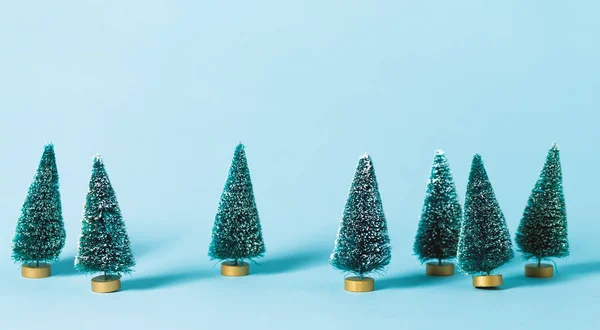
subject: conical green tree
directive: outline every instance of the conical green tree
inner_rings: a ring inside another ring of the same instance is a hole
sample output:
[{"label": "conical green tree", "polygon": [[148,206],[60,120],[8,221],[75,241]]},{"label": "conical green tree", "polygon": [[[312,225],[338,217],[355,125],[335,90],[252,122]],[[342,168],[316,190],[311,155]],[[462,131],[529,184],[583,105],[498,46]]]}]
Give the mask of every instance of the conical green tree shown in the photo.
[{"label": "conical green tree", "polygon": [[130,242],[116,196],[100,156],[96,156],[94,160],[91,178],[84,208],[84,215],[82,221],[82,230],[79,242],[79,247],[75,262],[76,269],[83,273],[91,274],[101,272],[106,276],[111,275],[120,276],[124,273],[130,273],[135,262],[130,246]]},{"label": "conical green tree", "polygon": [[236,266],[244,260],[262,257],[265,252],[265,246],[262,235],[262,231],[254,194],[244,146],[240,143],[236,148],[224,189],[221,197],[212,232],[212,238],[209,248],[209,257],[213,260],[231,260]]},{"label": "conical green tree", "polygon": [[372,160],[369,155],[364,155],[359,161],[349,193],[330,262],[332,266],[342,271],[352,273],[361,279],[367,274],[382,270],[391,262],[391,250],[386,221]]},{"label": "conical green tree", "polygon": [[530,196],[517,232],[515,241],[520,251],[526,259],[536,258],[539,267],[543,259],[555,257],[565,257],[569,255],[569,244],[567,234],[567,216],[562,184],[562,172],[558,145],[555,144],[549,151],[543,168]]},{"label": "conical green tree", "polygon": [[475,275],[479,274],[490,275],[492,271],[508,262],[514,255],[511,239],[505,219],[497,201],[480,155],[474,156],[469,177],[465,201],[464,218],[462,222],[457,255],[459,266],[463,272],[469,275]]},{"label": "conical green tree", "polygon": [[22,208],[13,242],[13,248],[12,257],[14,261],[24,263],[32,263],[38,266],[40,262],[49,262],[57,260],[65,244],[65,231],[62,214],[61,201],[59,189],[59,180],[53,144],[47,144],[45,148],[33,181],[29,188],[28,193]]},{"label": "conical green tree", "polygon": [[437,261],[440,266],[443,260],[455,258],[457,253],[458,241],[462,216],[462,209],[457,197],[456,189],[448,161],[443,151],[438,151],[435,156],[428,185],[424,204],[413,249],[421,262],[425,262],[432,259]]}]

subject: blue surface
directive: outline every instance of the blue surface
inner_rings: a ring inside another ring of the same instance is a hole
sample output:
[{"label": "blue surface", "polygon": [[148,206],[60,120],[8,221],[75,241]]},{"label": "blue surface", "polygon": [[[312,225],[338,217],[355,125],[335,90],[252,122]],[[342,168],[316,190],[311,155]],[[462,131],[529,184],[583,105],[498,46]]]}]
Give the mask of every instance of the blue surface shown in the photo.
[{"label": "blue surface", "polygon": [[[448,329],[594,329],[600,300],[600,276],[598,194],[598,167],[600,58],[598,1],[525,1],[484,2],[459,0],[446,2],[262,1],[243,2],[117,1],[13,2],[0,9],[0,148],[3,157],[0,163],[0,329],[211,329],[430,329],[441,322]],[[481,153],[513,236],[548,149],[555,140],[561,146],[572,253],[568,259],[558,260],[559,274],[552,280],[525,280],[520,257],[502,269],[506,285],[502,291],[473,290],[470,278],[459,275],[448,279],[429,279],[411,251],[434,151],[442,147],[447,153],[462,201],[472,155]],[[386,275],[377,279],[378,291],[366,295],[343,292],[343,276],[327,264],[358,157],[366,151],[373,156],[389,226],[393,257]],[[71,265],[76,248],[93,155],[101,152],[118,197],[138,261],[135,274],[123,280],[123,291],[109,296],[90,293],[90,278],[74,274]],[[44,146],[49,139],[56,145],[67,237],[63,261],[54,266],[55,276],[45,280],[24,280],[10,258],[10,246],[19,212]],[[251,269],[254,275],[244,278],[223,278],[207,254],[213,220],[235,145],[245,142],[267,248],[266,257]]]}]

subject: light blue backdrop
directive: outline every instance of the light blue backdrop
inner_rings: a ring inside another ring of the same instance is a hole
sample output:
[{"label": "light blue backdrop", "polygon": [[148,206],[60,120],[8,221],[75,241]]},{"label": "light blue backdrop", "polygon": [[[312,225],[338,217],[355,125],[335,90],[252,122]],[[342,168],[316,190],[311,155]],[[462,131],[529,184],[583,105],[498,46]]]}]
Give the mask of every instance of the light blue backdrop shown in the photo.
[{"label": "light blue backdrop", "polygon": [[[598,1],[225,1],[41,1],[4,3],[0,9],[0,279],[0,329],[70,329],[431,329],[437,324],[449,329],[558,329],[594,329],[600,297],[600,217],[597,213],[599,178],[596,174],[598,164],[600,59]],[[529,194],[553,141],[561,145],[572,257],[558,261],[559,275],[548,281],[524,280],[520,256],[500,270],[506,278],[504,291],[479,291],[472,288],[470,278],[428,279],[411,251],[434,151],[443,147],[452,167],[462,201],[472,155],[481,152],[513,237]],[[344,293],[342,275],[327,264],[358,157],[366,151],[373,156],[393,246],[393,259],[385,277],[377,279],[378,291],[368,294]],[[93,155],[101,152],[123,211],[138,262],[134,276],[123,279],[123,292],[109,295],[91,294],[89,277],[74,274],[72,267]],[[56,146],[68,240],[63,259],[54,269],[56,276],[46,280],[24,280],[10,258],[10,247],[19,211],[46,141],[52,140]],[[247,278],[223,278],[207,254],[213,219],[236,143],[245,142],[268,252]]]}]

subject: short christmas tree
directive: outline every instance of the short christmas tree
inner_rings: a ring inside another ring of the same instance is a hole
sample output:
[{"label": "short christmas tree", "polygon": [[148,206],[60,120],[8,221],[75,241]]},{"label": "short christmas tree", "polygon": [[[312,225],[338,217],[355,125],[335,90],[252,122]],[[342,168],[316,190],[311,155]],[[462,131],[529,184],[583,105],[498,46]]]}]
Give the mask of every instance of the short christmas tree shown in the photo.
[{"label": "short christmas tree", "polygon": [[[244,145],[239,144],[236,148],[225,185],[220,200],[212,232],[212,240],[209,247],[209,255],[212,260],[228,261],[222,268],[223,273],[225,266],[239,267],[248,265],[243,261],[261,257],[265,254],[265,248],[259,216],[255,199]],[[247,275],[247,270],[245,273],[240,275]],[[222,275],[228,275],[225,271]]]},{"label": "short christmas tree", "polygon": [[79,249],[75,261],[76,269],[83,273],[104,273],[98,277],[98,281],[116,281],[123,274],[130,273],[135,265],[135,261],[130,246],[130,242],[126,228],[116,196],[106,171],[103,161],[100,156],[96,156],[94,162],[82,220],[82,230],[79,242]]},{"label": "short christmas tree", "polygon": [[558,145],[555,144],[549,151],[543,168],[530,196],[522,218],[516,234],[515,242],[526,259],[535,259],[538,267],[542,266],[542,260],[554,257],[558,258],[569,256],[569,244],[567,234],[567,216],[562,184],[562,172]]},{"label": "short christmas tree", "polygon": [[[391,259],[391,250],[386,221],[372,159],[369,155],[364,155],[359,161],[349,193],[330,262],[332,266],[344,272],[348,272],[356,275],[358,281],[362,281],[370,273],[380,271],[388,265]],[[369,291],[373,290],[371,283],[370,288],[363,291]],[[345,287],[348,291],[348,281]]]},{"label": "short christmas tree", "polygon": [[[13,249],[12,258],[17,262],[25,263],[24,267],[40,267],[40,263],[50,262],[57,260],[65,244],[65,231],[62,214],[61,201],[59,189],[59,180],[53,144],[47,144],[45,148],[33,181],[29,188],[28,193],[22,208],[13,242]],[[44,265],[47,269],[45,277],[49,275],[49,265]],[[23,275],[28,277],[24,270]]]},{"label": "short christmas tree", "polygon": [[[462,218],[462,209],[457,197],[456,189],[448,161],[443,151],[438,151],[435,156],[428,185],[424,204],[413,249],[421,262],[426,262],[430,260],[435,260],[438,266],[443,266],[443,261],[449,259],[455,258],[457,253],[458,239],[460,231],[460,226]],[[438,275],[431,271],[428,266],[428,273],[431,275]],[[453,274],[453,265],[448,265],[452,267],[450,270]]]},{"label": "short christmas tree", "polygon": [[502,212],[497,201],[480,155],[475,155],[469,176],[464,209],[464,218],[462,222],[457,255],[460,268],[465,273],[469,275],[483,274],[488,276],[492,274],[492,271],[508,262],[514,255],[510,235]]}]

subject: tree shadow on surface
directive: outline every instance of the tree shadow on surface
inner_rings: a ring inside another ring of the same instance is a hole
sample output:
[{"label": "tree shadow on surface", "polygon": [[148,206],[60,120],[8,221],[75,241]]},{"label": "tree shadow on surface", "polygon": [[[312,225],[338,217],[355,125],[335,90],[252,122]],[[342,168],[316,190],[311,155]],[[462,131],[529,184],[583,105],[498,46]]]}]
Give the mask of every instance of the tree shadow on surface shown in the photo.
[{"label": "tree shadow on surface", "polygon": [[210,277],[215,276],[215,272],[208,269],[201,269],[197,270],[188,270],[165,274],[145,277],[129,279],[123,281],[123,291],[151,290],[181,285],[196,282]]},{"label": "tree shadow on surface", "polygon": [[600,274],[600,261],[591,261],[589,262],[573,263],[558,267],[558,273],[555,268],[554,276],[551,278],[529,278],[524,275],[524,270],[518,273],[513,273],[505,277],[504,284],[505,282],[504,288],[509,289],[518,287],[529,286],[556,285],[561,283],[580,279],[593,275]]},{"label": "tree shadow on surface", "polygon": [[[137,260],[158,250],[168,245],[174,238],[163,238],[150,241],[142,241],[138,243],[133,242],[131,246],[134,257]],[[75,268],[75,254],[68,254],[67,256],[61,257],[58,261],[51,264],[51,268],[52,276],[71,276],[79,274]]]},{"label": "tree shadow on surface", "polygon": [[499,287],[478,287],[474,289],[476,289],[482,291],[500,291],[504,289],[505,288]]},{"label": "tree shadow on surface", "polygon": [[320,265],[328,265],[330,253],[330,249],[322,248],[313,248],[308,250],[300,251],[288,254],[278,255],[274,257],[267,257],[263,260],[255,261],[256,265],[250,273],[269,275],[270,274],[277,274],[296,271],[313,267]]},{"label": "tree shadow on surface", "polygon": [[458,281],[462,277],[459,273],[451,276],[429,276],[425,274],[425,270],[422,272],[407,274],[376,280],[375,285],[375,290],[398,289],[404,289],[427,286],[437,286],[446,285],[449,283]]},{"label": "tree shadow on surface", "polygon": [[75,260],[75,256],[71,255],[65,257],[61,257],[59,261],[51,264],[51,270],[52,276],[70,276],[77,275],[78,273],[74,265]]}]

